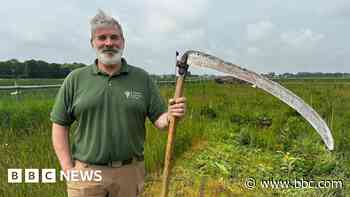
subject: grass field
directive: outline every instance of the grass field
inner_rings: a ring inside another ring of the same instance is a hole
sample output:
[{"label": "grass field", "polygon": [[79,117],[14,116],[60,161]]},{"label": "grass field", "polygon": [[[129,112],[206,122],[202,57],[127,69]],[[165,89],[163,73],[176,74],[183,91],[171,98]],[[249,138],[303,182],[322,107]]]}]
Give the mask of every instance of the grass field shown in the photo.
[{"label": "grass field", "polygon": [[[350,174],[350,80],[289,80],[280,82],[309,103],[325,119],[332,131],[335,141],[335,150],[331,152],[327,151],[320,137],[308,123],[295,111],[277,99],[258,89],[252,88],[248,85],[221,85],[210,82],[195,84],[186,84],[185,94],[187,98],[188,107],[186,118],[179,123],[175,147],[175,162],[169,196],[345,196],[350,195],[350,190],[347,186]],[[49,184],[11,184],[7,183],[7,168],[55,168],[60,169],[51,144],[51,126],[49,115],[57,89],[48,90],[23,91],[16,98],[7,91],[0,92],[0,196],[66,196],[64,182]],[[145,148],[146,165],[148,173],[145,196],[159,196],[161,181],[160,183],[166,140],[166,133],[157,131],[147,122],[147,134]],[[320,181],[342,180],[342,188],[309,188],[266,188],[260,183],[265,180],[309,180]],[[173,95],[174,86],[161,86],[161,94],[166,100]],[[57,81],[44,80],[46,82],[25,80],[18,84],[57,84]],[[254,188],[249,189],[244,185],[248,181],[256,180]],[[13,81],[0,79],[0,85],[12,85]]]}]

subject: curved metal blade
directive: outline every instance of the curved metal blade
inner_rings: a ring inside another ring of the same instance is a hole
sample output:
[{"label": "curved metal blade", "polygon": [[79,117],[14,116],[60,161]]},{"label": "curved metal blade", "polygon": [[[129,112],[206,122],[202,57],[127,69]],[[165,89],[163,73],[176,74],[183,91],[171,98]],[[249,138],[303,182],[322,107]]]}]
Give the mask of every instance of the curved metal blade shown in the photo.
[{"label": "curved metal blade", "polygon": [[333,150],[334,146],[333,138],[330,130],[325,122],[317,112],[299,97],[289,90],[285,88],[279,84],[260,75],[256,73],[240,67],[236,65],[229,62],[226,62],[218,58],[202,52],[196,51],[187,51],[183,56],[183,61],[187,60],[187,64],[191,66],[195,66],[202,67],[211,68],[218,71],[230,74],[234,77],[253,84],[278,98],[293,108],[303,116],[313,127],[319,134],[323,140],[329,150]]}]

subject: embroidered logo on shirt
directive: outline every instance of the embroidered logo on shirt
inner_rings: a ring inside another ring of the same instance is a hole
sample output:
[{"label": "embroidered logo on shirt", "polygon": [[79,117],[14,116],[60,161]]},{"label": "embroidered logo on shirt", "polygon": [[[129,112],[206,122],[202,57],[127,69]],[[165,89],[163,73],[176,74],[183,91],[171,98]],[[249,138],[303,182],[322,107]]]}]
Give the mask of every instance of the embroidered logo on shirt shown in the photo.
[{"label": "embroidered logo on shirt", "polygon": [[132,90],[130,91],[125,91],[124,93],[127,99],[135,99],[137,100],[141,98],[142,97],[142,93],[137,91]]},{"label": "embroidered logo on shirt", "polygon": [[129,99],[130,92],[131,91],[125,91],[124,93],[127,99],[128,97]]}]

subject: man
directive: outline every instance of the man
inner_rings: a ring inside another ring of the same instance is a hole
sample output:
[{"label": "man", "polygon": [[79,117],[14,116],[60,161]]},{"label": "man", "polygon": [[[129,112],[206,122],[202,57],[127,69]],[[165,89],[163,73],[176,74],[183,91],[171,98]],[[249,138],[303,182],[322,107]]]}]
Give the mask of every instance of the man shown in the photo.
[{"label": "man", "polygon": [[[95,170],[101,170],[102,181],[67,181],[68,197],[79,196],[103,196],[119,197],[138,196],[142,193],[145,173],[143,158],[145,131],[145,120],[147,116],[158,129],[165,129],[168,125],[169,115],[181,118],[185,115],[185,97],[169,101],[168,110],[160,94],[158,89],[147,73],[141,69],[128,64],[122,56],[125,43],[123,32],[119,23],[113,18],[100,11],[91,21],[91,46],[96,50],[97,58],[94,65],[89,66],[75,70],[68,75],[59,91],[51,114],[53,146],[62,168],[65,172]],[[72,136],[72,150],[70,147],[68,130],[70,126],[76,119],[77,127]]]}]

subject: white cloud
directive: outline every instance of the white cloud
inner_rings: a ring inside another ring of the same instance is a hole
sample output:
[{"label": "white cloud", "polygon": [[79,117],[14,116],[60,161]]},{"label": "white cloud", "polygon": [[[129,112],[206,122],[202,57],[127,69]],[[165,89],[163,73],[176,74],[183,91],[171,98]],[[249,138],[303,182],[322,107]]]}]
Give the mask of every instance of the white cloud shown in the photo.
[{"label": "white cloud", "polygon": [[146,0],[143,14],[145,20],[143,24],[148,31],[155,33],[167,33],[181,30],[187,28],[191,28],[192,26],[196,26],[196,24],[201,18],[207,14],[208,8],[208,0],[191,0],[193,1],[179,0],[176,1],[172,0],[166,0],[162,1],[156,0]]},{"label": "white cloud", "polygon": [[248,41],[257,41],[262,39],[268,36],[271,32],[274,26],[274,24],[270,21],[264,20],[257,23],[252,24],[248,24],[246,29],[247,33],[247,37]]},{"label": "white cloud", "polygon": [[310,46],[310,44],[313,44],[318,42],[324,38],[325,37],[323,34],[314,32],[310,29],[302,29],[302,30],[294,32],[286,32],[281,34],[281,38],[283,42],[289,45],[297,48]]},{"label": "white cloud", "polygon": [[176,30],[178,25],[176,21],[174,18],[168,17],[162,17],[160,13],[150,13],[147,18],[146,23],[147,30],[153,33],[158,33],[162,34],[163,33],[167,33],[172,32]]},{"label": "white cloud", "polygon": [[128,21],[126,30],[127,34],[126,38],[129,42],[130,52],[132,52],[133,48],[147,48],[147,51],[153,55],[166,52],[171,50],[185,47],[187,48],[190,43],[193,48],[197,46],[201,43],[206,42],[205,38],[206,34],[205,18],[208,16],[209,4],[208,0],[195,0],[191,1],[181,0],[176,1],[174,0],[146,0],[142,1],[136,0],[131,0],[131,4],[136,10],[135,15],[125,15],[122,24]]},{"label": "white cloud", "polygon": [[261,54],[261,50],[259,48],[255,47],[248,47],[247,49],[247,53],[250,55],[260,55]]},{"label": "white cloud", "polygon": [[326,5],[322,6],[323,7],[318,8],[320,14],[326,17],[330,17],[334,19],[341,20],[348,19],[350,15],[350,2],[347,0],[338,0],[337,4],[332,1],[326,1]]}]

